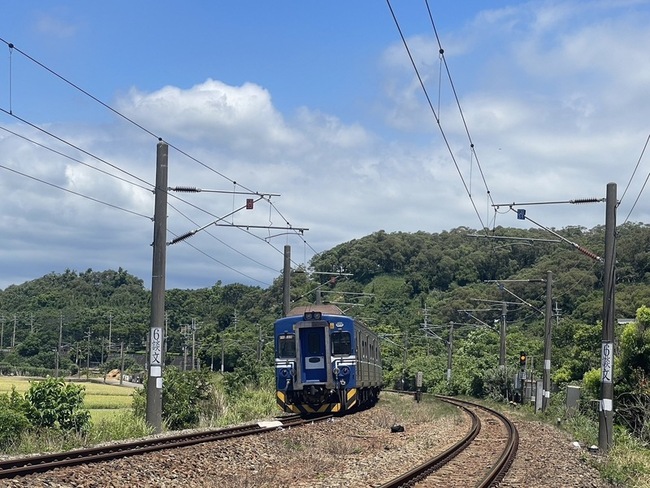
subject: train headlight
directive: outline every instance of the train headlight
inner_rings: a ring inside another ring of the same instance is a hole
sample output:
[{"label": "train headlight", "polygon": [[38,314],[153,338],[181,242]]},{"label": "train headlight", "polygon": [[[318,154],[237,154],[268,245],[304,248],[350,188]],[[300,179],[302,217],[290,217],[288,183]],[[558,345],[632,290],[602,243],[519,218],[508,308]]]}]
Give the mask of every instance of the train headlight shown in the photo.
[{"label": "train headlight", "polygon": [[280,375],[285,378],[287,378],[290,374],[290,370],[286,368],[282,368],[280,371]]},{"label": "train headlight", "polygon": [[348,375],[350,372],[350,368],[346,366],[343,366],[341,369],[341,373],[344,375]]}]

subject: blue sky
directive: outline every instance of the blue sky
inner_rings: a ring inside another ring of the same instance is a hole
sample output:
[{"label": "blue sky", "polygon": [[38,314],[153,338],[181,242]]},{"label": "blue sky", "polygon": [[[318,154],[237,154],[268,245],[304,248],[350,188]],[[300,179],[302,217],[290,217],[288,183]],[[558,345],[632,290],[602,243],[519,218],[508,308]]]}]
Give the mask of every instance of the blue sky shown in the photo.
[{"label": "blue sky", "polygon": [[[306,265],[313,254],[376,231],[439,232],[460,227],[536,227],[529,221],[520,221],[506,208],[494,209],[493,203],[558,201],[605,196],[607,182],[616,182],[621,200],[617,221],[650,222],[650,203],[642,187],[650,171],[650,162],[644,155],[632,177],[650,130],[649,1],[429,1],[430,8],[474,149],[474,154],[441,59],[425,2],[394,0],[390,1],[441,125],[439,130],[386,2],[380,1],[192,1],[188,2],[13,2],[4,6],[0,31],[0,185],[0,289],[51,273],[124,268],[150,285],[153,195],[145,186],[154,182],[156,135],[171,143],[169,184],[225,191],[248,189],[277,196],[226,219],[227,223],[252,226],[247,230],[212,225],[186,241],[168,247],[167,288],[197,288],[235,281],[265,287],[281,274],[283,245],[292,245],[293,266]],[[170,198],[169,239],[210,223],[241,206],[246,196],[206,192]],[[527,207],[530,218],[548,228],[603,225],[603,203],[587,205],[548,205]],[[135,122],[138,128],[51,73],[56,73]],[[255,226],[287,226],[308,228],[303,237]]]}]

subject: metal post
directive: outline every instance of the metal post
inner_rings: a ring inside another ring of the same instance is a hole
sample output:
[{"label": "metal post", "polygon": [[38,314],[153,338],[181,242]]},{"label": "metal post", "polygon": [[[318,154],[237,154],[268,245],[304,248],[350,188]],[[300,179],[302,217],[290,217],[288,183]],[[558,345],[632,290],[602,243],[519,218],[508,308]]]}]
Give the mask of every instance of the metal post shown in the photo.
[{"label": "metal post", "polygon": [[156,177],[154,223],[152,275],[152,291],[149,358],[148,370],[146,420],[156,433],[160,433],[162,429],[162,404],[163,370],[164,363],[163,359],[164,329],[166,249],[167,219],[168,163],[168,145],[161,141],[157,144]]},{"label": "metal post", "polygon": [[550,398],[551,381],[550,377],[551,365],[551,348],[552,326],[552,272],[547,270],[546,287],[546,298],[545,321],[544,346],[544,360],[543,379],[542,402],[542,411],[545,412]]},{"label": "metal post", "polygon": [[601,360],[601,399],[599,411],[599,450],[606,452],[613,446],[613,379],[614,353],[613,349],[614,339],[615,299],[615,263],[616,257],[615,234],[616,224],[617,188],[615,183],[607,183],[606,209],[605,240],[603,316]]},{"label": "metal post", "polygon": [[283,279],[283,316],[287,316],[290,310],[290,286],[291,258],[291,247],[288,245],[284,245],[284,256]]}]

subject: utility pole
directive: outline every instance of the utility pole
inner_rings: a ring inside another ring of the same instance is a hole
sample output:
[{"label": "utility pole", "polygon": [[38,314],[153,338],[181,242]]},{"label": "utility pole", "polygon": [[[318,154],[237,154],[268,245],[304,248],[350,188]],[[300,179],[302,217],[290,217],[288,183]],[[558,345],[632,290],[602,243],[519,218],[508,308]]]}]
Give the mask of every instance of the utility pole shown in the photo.
[{"label": "utility pole", "polygon": [[[283,279],[283,316],[287,316],[290,310],[290,302],[291,262],[291,246],[285,244],[284,249]],[[222,361],[222,369],[223,367],[223,359]]]},{"label": "utility pole", "polygon": [[89,380],[90,360],[90,345],[91,333],[91,329],[89,328],[87,332],[87,363],[86,376],[86,380]]},{"label": "utility pole", "polygon": [[404,392],[405,388],[405,382],[407,365],[408,341],[408,328],[404,333],[404,346],[403,359],[402,382],[401,388]]},{"label": "utility pole", "polygon": [[447,370],[447,380],[448,384],[451,380],[452,372],[452,360],[453,338],[453,322],[451,322],[450,325],[448,343],[448,347]]},{"label": "utility pole", "polygon": [[109,328],[108,341],[107,362],[110,356],[112,340],[112,313],[110,313],[109,316]]},{"label": "utility pole", "polygon": [[13,332],[12,337],[12,343],[11,345],[12,349],[15,348],[16,333],[17,321],[17,317],[15,313],[14,316]]},{"label": "utility pole", "polygon": [[124,362],[124,343],[125,342],[121,341],[120,350],[120,358],[121,362],[120,375],[120,385],[124,384],[123,383],[124,369],[125,360]]},{"label": "utility pole", "polygon": [[155,433],[160,433],[162,429],[162,397],[164,360],[163,356],[164,332],[166,250],[168,171],[168,145],[160,140],[157,146],[155,199],[153,243],[152,276],[152,293],[150,331],[149,337],[150,341],[147,386],[146,421],[153,429]]},{"label": "utility pole", "polygon": [[187,325],[183,325],[181,328],[181,332],[183,340],[183,371],[187,371],[187,354],[188,356],[187,349]]},{"label": "utility pole", "polygon": [[605,453],[613,446],[613,383],[614,349],[615,297],[615,282],[616,240],[615,236],[616,222],[617,188],[615,183],[607,183],[606,206],[605,239],[603,316],[601,360],[601,399],[599,411],[599,449]]},{"label": "utility pole", "polygon": [[0,349],[4,349],[4,334],[5,318],[3,315],[1,318],[0,343]]},{"label": "utility pole", "polygon": [[58,379],[59,374],[60,362],[60,358],[62,350],[62,346],[63,324],[63,316],[61,311],[60,315],[59,334],[57,350],[56,359],[56,369],[55,367],[56,372],[55,374]]},{"label": "utility pole", "polygon": [[224,371],[225,351],[225,345],[224,340],[223,333],[222,331],[221,344],[221,365],[220,369],[223,376]]},{"label": "utility pole", "polygon": [[500,328],[500,353],[499,364],[500,368],[505,368],[506,362],[506,321],[507,305],[505,301],[502,304],[502,317]]},{"label": "utility pole", "polygon": [[542,411],[545,412],[550,398],[551,381],[550,377],[551,365],[551,348],[552,326],[552,272],[547,270],[546,287],[546,298],[545,321],[544,346],[544,358],[543,381],[542,404]]},{"label": "utility pole", "polygon": [[195,356],[196,340],[196,325],[195,320],[196,319],[192,318],[191,328],[192,332],[192,369],[194,372],[195,368],[196,362]]}]

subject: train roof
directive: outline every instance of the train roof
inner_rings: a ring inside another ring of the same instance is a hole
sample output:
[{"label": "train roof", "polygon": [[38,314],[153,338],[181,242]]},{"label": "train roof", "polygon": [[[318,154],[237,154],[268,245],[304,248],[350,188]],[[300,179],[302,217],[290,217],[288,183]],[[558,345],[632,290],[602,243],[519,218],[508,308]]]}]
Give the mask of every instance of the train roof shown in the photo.
[{"label": "train roof", "polygon": [[345,315],[343,311],[337,306],[332,304],[311,304],[313,305],[299,306],[291,309],[287,316],[302,316],[306,312],[311,312],[313,311],[320,312],[327,315]]}]

